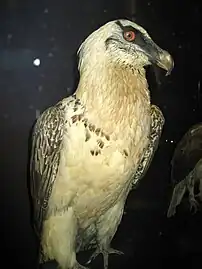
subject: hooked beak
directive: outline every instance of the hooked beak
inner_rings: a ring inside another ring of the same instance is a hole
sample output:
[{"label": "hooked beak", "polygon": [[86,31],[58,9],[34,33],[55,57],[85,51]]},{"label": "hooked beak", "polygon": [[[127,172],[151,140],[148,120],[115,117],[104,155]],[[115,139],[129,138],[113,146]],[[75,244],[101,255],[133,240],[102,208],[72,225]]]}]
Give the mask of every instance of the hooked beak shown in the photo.
[{"label": "hooked beak", "polygon": [[166,76],[170,75],[172,70],[174,66],[174,62],[172,57],[167,51],[163,50],[161,50],[158,54],[158,58],[157,56],[155,60],[154,60],[156,64],[157,65],[161,68],[167,71]]},{"label": "hooked beak", "polygon": [[154,64],[167,71],[166,76],[170,75],[171,72],[174,66],[174,61],[171,55],[166,51],[162,49],[156,44],[154,42],[152,39],[145,39],[144,42],[143,52],[146,54],[151,64]]}]

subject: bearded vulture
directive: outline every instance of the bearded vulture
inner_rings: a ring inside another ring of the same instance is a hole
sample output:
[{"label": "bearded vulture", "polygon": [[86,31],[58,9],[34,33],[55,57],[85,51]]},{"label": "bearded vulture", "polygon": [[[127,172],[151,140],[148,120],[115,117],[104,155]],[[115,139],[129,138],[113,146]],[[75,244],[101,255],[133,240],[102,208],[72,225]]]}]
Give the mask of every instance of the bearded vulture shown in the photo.
[{"label": "bearded vulture", "polygon": [[151,124],[151,110],[150,95],[144,67],[151,64],[155,64],[166,70],[169,75],[174,65],[171,55],[156,44],[142,27],[133,22],[123,19],[110,21],[87,37],[78,50],[80,79],[76,91],[72,96],[65,98],[43,112],[36,122],[33,132],[32,141],[32,150],[30,163],[31,177],[31,194],[34,212],[34,226],[40,241],[40,264],[49,260],[56,260],[61,269],[76,269],[85,267],[79,264],[75,255],[81,250],[94,246],[95,251],[90,260],[102,252],[104,259],[104,269],[108,269],[108,254],[113,253],[121,254],[121,252],[111,248],[110,244],[121,220],[126,199],[132,187],[133,178],[149,146]]},{"label": "bearded vulture", "polygon": [[[202,202],[202,123],[194,125],[190,128],[177,145],[171,162],[172,168],[171,173],[172,179],[172,183],[174,187],[172,196],[170,204],[168,209],[167,216],[168,217],[175,215],[177,206],[181,203],[182,199],[187,192],[188,194],[190,206],[190,209],[193,209],[195,213],[199,207],[199,203],[197,199]],[[198,194],[195,194],[196,189],[198,189]]]}]

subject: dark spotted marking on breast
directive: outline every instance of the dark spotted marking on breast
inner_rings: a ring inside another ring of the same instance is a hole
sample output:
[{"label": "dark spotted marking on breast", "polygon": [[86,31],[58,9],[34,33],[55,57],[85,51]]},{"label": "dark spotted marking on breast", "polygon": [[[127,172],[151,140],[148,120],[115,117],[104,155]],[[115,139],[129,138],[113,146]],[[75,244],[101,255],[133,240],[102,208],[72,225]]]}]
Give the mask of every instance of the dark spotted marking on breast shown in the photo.
[{"label": "dark spotted marking on breast", "polygon": [[107,141],[108,140],[109,141],[110,140],[110,136],[106,134],[102,131],[101,132],[101,137],[105,137]]},{"label": "dark spotted marking on breast", "polygon": [[84,129],[86,130],[85,134],[86,134],[85,142],[86,142],[91,138],[90,131],[89,133],[88,129]]},{"label": "dark spotted marking on breast", "polygon": [[92,156],[98,156],[99,153],[100,155],[101,151],[99,150],[92,150],[90,151]]},{"label": "dark spotted marking on breast", "polygon": [[80,100],[78,98],[75,102],[76,107],[77,106],[80,106],[81,104]]},{"label": "dark spotted marking on breast", "polygon": [[100,127],[99,129],[98,127],[95,131],[96,135],[99,135],[101,131]]},{"label": "dark spotted marking on breast", "polygon": [[72,123],[74,123],[81,120],[83,116],[82,114],[78,114],[80,115],[75,115],[71,117],[72,121]]},{"label": "dark spotted marking on breast", "polygon": [[91,124],[88,125],[90,126],[88,126],[90,131],[93,131],[91,132],[95,131],[95,127],[96,129],[95,125]]},{"label": "dark spotted marking on breast", "polygon": [[72,123],[75,123],[77,120],[77,115],[75,115],[71,117],[72,121]]},{"label": "dark spotted marking on breast", "polygon": [[83,118],[82,121],[83,122],[87,124],[88,122],[89,121],[85,118]]},{"label": "dark spotted marking on breast", "polygon": [[95,156],[96,156],[101,153],[100,150],[96,150],[95,152]]},{"label": "dark spotted marking on breast", "polygon": [[84,122],[84,126],[85,128],[89,125],[88,124],[87,118],[86,120],[85,118],[81,121]]},{"label": "dark spotted marking on breast", "polygon": [[99,140],[98,138],[97,143],[100,148],[103,148],[104,147],[104,143],[100,138]]},{"label": "dark spotted marking on breast", "polygon": [[[89,123],[87,118],[82,118],[82,122],[84,123],[84,127],[87,128],[87,126],[90,132],[96,132],[94,133],[98,136],[105,137],[105,139],[109,141],[110,140],[110,136],[105,133],[100,129],[102,128],[95,128],[97,127],[93,124]],[[74,115],[73,117],[75,117]]]},{"label": "dark spotted marking on breast", "polygon": [[74,106],[73,110],[75,113],[78,109],[78,107],[76,106]]},{"label": "dark spotted marking on breast", "polygon": [[126,158],[127,156],[128,158],[128,153],[124,148],[123,152]]},{"label": "dark spotted marking on breast", "polygon": [[82,119],[83,115],[81,114],[78,115],[78,120],[80,121]]}]

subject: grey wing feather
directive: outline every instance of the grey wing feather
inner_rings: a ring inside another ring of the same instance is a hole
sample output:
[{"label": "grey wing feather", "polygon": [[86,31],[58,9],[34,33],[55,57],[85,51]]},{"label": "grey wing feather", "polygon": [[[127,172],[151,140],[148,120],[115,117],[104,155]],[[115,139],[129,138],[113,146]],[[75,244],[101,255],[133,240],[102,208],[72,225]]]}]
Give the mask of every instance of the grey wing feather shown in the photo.
[{"label": "grey wing feather", "polygon": [[182,181],[177,184],[174,189],[172,195],[171,201],[168,209],[167,216],[169,218],[174,215],[175,215],[176,211],[176,207],[180,204],[184,195],[186,191],[187,185],[186,179]]},{"label": "grey wing feather", "polygon": [[139,166],[133,179],[132,185],[132,189],[136,188],[137,187],[137,183],[144,177],[147,172],[149,168],[155,153],[158,147],[161,135],[165,121],[164,117],[160,109],[156,105],[152,105],[151,108],[151,130],[149,140],[149,144],[146,150],[142,160]]},{"label": "grey wing feather", "polygon": [[202,123],[198,123],[200,124],[193,125],[184,135],[178,143],[174,151],[174,153],[171,162],[171,182],[174,186],[186,177],[187,174],[192,170],[199,159],[201,158],[202,154]]},{"label": "grey wing feather", "polygon": [[55,107],[51,107],[44,111],[42,115],[38,119],[34,128],[32,139],[32,149],[30,163],[30,175],[31,183],[30,181],[31,194],[33,205],[34,223],[34,227],[38,235],[40,236],[43,221],[46,215],[49,198],[51,194],[52,188],[55,181],[58,169],[60,158],[60,154],[61,144],[63,136],[64,126],[64,110],[65,108],[60,101]]}]

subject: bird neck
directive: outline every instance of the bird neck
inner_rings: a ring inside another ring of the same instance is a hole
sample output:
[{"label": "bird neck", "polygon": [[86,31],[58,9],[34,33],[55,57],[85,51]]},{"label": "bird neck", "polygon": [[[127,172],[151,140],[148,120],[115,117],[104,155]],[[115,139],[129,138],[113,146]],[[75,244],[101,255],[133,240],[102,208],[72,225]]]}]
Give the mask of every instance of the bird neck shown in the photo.
[{"label": "bird neck", "polygon": [[95,124],[100,125],[109,124],[109,126],[99,126],[109,130],[107,132],[114,131],[117,126],[121,126],[121,128],[125,128],[124,123],[131,126],[137,111],[137,107],[141,103],[137,100],[141,100],[146,103],[144,104],[149,106],[150,102],[150,98],[147,81],[145,75],[145,69],[133,70],[128,67],[123,67],[110,63],[105,62],[102,64],[96,65],[91,68],[89,66],[81,72],[79,85],[76,91],[76,95],[82,102],[85,106],[88,113],[88,118]]}]

